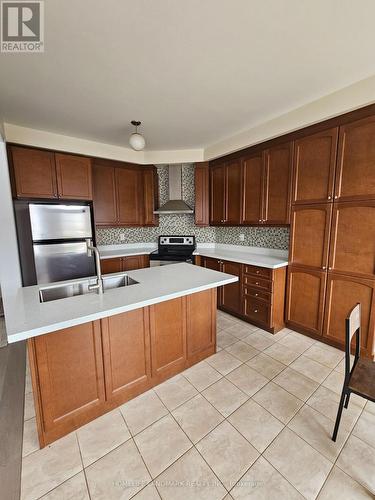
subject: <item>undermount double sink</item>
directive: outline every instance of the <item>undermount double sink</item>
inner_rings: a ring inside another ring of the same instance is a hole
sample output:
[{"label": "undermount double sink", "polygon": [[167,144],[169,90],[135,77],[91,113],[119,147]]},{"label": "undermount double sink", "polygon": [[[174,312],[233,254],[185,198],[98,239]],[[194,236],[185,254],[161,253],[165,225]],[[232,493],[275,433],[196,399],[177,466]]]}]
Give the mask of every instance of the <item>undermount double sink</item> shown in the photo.
[{"label": "undermount double sink", "polygon": [[[96,283],[96,278],[89,278],[86,280],[81,280],[69,283],[42,287],[39,290],[39,298],[41,303],[92,293],[97,293],[97,291],[89,288],[89,286]],[[119,274],[111,276],[102,276],[103,286],[103,291],[104,291],[123,287],[139,283],[125,274]]]}]

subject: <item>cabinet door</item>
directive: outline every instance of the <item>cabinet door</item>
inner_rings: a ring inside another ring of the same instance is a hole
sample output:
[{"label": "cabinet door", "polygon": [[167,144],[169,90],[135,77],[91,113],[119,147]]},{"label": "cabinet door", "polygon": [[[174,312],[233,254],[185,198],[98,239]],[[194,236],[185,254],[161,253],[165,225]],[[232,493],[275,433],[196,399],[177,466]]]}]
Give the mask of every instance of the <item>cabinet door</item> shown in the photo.
[{"label": "cabinet door", "polygon": [[327,273],[324,271],[318,271],[290,266],[288,270],[287,300],[286,307],[286,320],[289,326],[294,327],[300,330],[318,335],[322,335],[326,281]]},{"label": "cabinet door", "polygon": [[293,143],[290,142],[270,149],[265,152],[265,165],[264,194],[263,201],[264,205],[263,212],[263,222],[270,224],[289,224],[290,220],[290,204]]},{"label": "cabinet door", "polygon": [[238,160],[229,163],[226,167],[226,188],[225,197],[226,203],[224,220],[227,225],[236,225],[240,224],[242,204],[241,195],[242,169],[241,162]]},{"label": "cabinet door", "polygon": [[211,224],[223,224],[225,217],[225,165],[218,165],[220,166],[211,167],[210,174],[210,191],[211,195],[210,204],[211,209],[210,212],[210,220]]},{"label": "cabinet door", "polygon": [[373,280],[366,280],[329,272],[328,275],[326,305],[325,310],[324,336],[336,343],[343,348],[345,344],[345,320],[352,308],[359,302],[361,305],[361,346],[367,356],[372,355],[374,338],[374,290],[375,284]]},{"label": "cabinet door", "polygon": [[143,200],[141,169],[136,168],[115,168],[116,181],[118,216],[118,221],[121,226],[137,226],[142,225],[143,211],[142,212]]},{"label": "cabinet door", "polygon": [[32,342],[32,351],[35,358],[32,370],[37,379],[39,403],[37,407],[40,412],[40,419],[42,426],[42,432],[43,444],[47,444],[66,434],[103,413],[105,397],[100,322],[96,321],[87,323],[52,333],[35,337]]},{"label": "cabinet door", "polygon": [[199,361],[208,355],[215,352],[216,336],[216,289],[209,290],[196,293],[187,296],[187,350],[188,364],[190,365]]},{"label": "cabinet door", "polygon": [[293,175],[293,186],[292,203],[312,203],[319,202],[324,203],[333,199],[334,180],[335,172],[338,135],[338,128],[334,128],[297,140],[295,143]]},{"label": "cabinet door", "polygon": [[289,261],[293,264],[308,266],[317,269],[325,270],[328,265],[328,253],[332,211],[332,204],[315,204],[310,205],[295,205],[292,210]]},{"label": "cabinet door", "polygon": [[158,188],[157,180],[157,176],[156,172],[154,168],[150,168],[144,167],[144,170],[142,171],[143,177],[144,206],[144,211],[143,224],[146,226],[158,226],[158,216],[154,212],[156,205],[157,194],[156,192]]},{"label": "cabinet door", "polygon": [[63,199],[92,200],[92,167],[90,158],[56,153],[55,155],[57,178],[58,190],[59,198]]},{"label": "cabinet door", "polygon": [[264,162],[263,155],[261,152],[260,154],[243,159],[243,199],[242,222],[244,224],[258,224],[262,222],[262,217],[263,182]]},{"label": "cabinet door", "polygon": [[221,262],[220,260],[208,257],[202,257],[203,265],[204,267],[217,271],[221,271]]},{"label": "cabinet door", "polygon": [[371,117],[356,121],[340,127],[339,140],[339,150],[336,174],[335,191],[335,199],[342,201],[348,201],[358,199],[375,199],[375,115]]},{"label": "cabinet door", "polygon": [[186,296],[175,299],[166,301],[150,306],[151,355],[152,375],[155,384],[178,373],[186,367]]},{"label": "cabinet door", "polygon": [[124,257],[123,260],[123,271],[127,271],[139,269],[145,267],[144,264],[143,255],[135,255],[133,256]]},{"label": "cabinet door", "polygon": [[107,274],[120,272],[123,270],[122,263],[122,258],[110,258],[108,259],[101,259],[101,268],[102,274]]},{"label": "cabinet door", "polygon": [[329,266],[330,270],[361,277],[375,278],[375,201],[359,201],[355,202],[335,203],[333,211],[333,220],[332,224]]},{"label": "cabinet door", "polygon": [[56,174],[54,154],[50,152],[41,150],[10,146],[11,162],[13,166],[15,182],[15,195],[20,198],[57,198],[57,189]]},{"label": "cabinet door", "polygon": [[237,314],[241,314],[242,310],[241,289],[241,279],[242,265],[236,262],[222,261],[222,272],[234,275],[239,277],[239,281],[234,283],[229,284],[222,287],[221,307],[229,312],[233,312]]},{"label": "cabinet door", "polygon": [[143,308],[102,319],[102,330],[104,366],[107,399],[120,404],[148,389],[151,384],[151,371],[150,348],[148,308]]},{"label": "cabinet door", "polygon": [[95,223],[99,225],[117,225],[117,215],[115,177],[115,168],[98,164],[94,164],[93,169],[93,203]]},{"label": "cabinet door", "polygon": [[195,225],[200,226],[209,226],[209,166],[208,162],[204,162],[196,164],[195,169]]}]

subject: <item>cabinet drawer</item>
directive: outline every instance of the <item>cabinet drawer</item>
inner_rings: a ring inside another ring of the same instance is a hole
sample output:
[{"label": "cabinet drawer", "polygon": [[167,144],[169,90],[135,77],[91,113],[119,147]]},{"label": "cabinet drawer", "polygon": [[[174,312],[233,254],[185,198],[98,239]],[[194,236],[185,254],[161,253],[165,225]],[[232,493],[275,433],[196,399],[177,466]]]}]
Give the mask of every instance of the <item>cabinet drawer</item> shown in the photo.
[{"label": "cabinet drawer", "polygon": [[270,281],[252,276],[244,276],[244,284],[256,288],[262,289],[267,291],[270,292],[272,291],[272,281]]},{"label": "cabinet drawer", "polygon": [[244,268],[244,274],[248,274],[258,276],[267,279],[272,279],[272,269],[261,267],[249,265],[245,265]]},{"label": "cabinet drawer", "polygon": [[272,294],[269,292],[264,291],[257,288],[252,288],[244,286],[244,295],[250,298],[263,300],[267,302],[267,303],[271,303],[272,299]]},{"label": "cabinet drawer", "polygon": [[245,296],[244,301],[244,312],[245,316],[252,320],[268,325],[270,321],[270,304],[263,301],[251,298],[252,297]]}]

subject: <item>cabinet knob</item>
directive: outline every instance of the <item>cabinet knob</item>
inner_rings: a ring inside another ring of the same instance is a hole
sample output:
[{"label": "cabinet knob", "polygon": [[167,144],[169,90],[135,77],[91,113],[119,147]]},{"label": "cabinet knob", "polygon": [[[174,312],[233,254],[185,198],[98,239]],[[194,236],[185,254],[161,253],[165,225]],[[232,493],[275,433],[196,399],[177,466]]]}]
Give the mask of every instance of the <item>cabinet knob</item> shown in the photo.
[{"label": "cabinet knob", "polygon": [[254,313],[258,313],[258,310],[256,309],[255,308]]},{"label": "cabinet knob", "polygon": [[261,272],[258,270],[257,269],[256,274],[259,274]]},{"label": "cabinet knob", "polygon": [[329,270],[333,269],[331,268],[333,267],[328,267]]},{"label": "cabinet knob", "polygon": [[258,293],[255,293],[256,298],[258,295]]},{"label": "cabinet knob", "polygon": [[329,195],[328,198],[328,200],[331,200],[332,198],[333,197]]},{"label": "cabinet knob", "polygon": [[262,221],[260,218],[259,220],[260,224]]},{"label": "cabinet knob", "polygon": [[337,195],[333,198],[337,199],[339,197]]},{"label": "cabinet knob", "polygon": [[322,269],[325,270],[326,268],[326,266],[322,266]]},{"label": "cabinet knob", "polygon": [[259,285],[259,282],[254,283],[257,285]]}]

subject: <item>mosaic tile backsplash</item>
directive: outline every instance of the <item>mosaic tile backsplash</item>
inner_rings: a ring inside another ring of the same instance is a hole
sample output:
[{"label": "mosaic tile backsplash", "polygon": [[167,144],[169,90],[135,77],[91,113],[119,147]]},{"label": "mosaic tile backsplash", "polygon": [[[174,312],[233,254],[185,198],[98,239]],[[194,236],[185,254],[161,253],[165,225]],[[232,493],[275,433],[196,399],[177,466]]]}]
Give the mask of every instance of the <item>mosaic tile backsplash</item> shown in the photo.
[{"label": "mosaic tile backsplash", "polygon": [[[199,227],[194,225],[194,215],[164,215],[159,217],[159,227],[111,228],[97,228],[97,244],[102,245],[111,244],[151,242],[156,242],[159,235],[164,234],[188,235],[194,234],[198,243],[217,243],[264,247],[284,250],[288,250],[289,236],[289,229],[273,227],[269,228],[263,227]],[[184,164],[182,171],[183,198],[193,209],[195,204],[194,179],[194,164]],[[159,179],[159,193],[160,205],[168,201],[168,166],[157,166]],[[244,234],[245,238],[243,242],[239,240],[239,234]],[[120,239],[123,234],[125,239]]]}]

